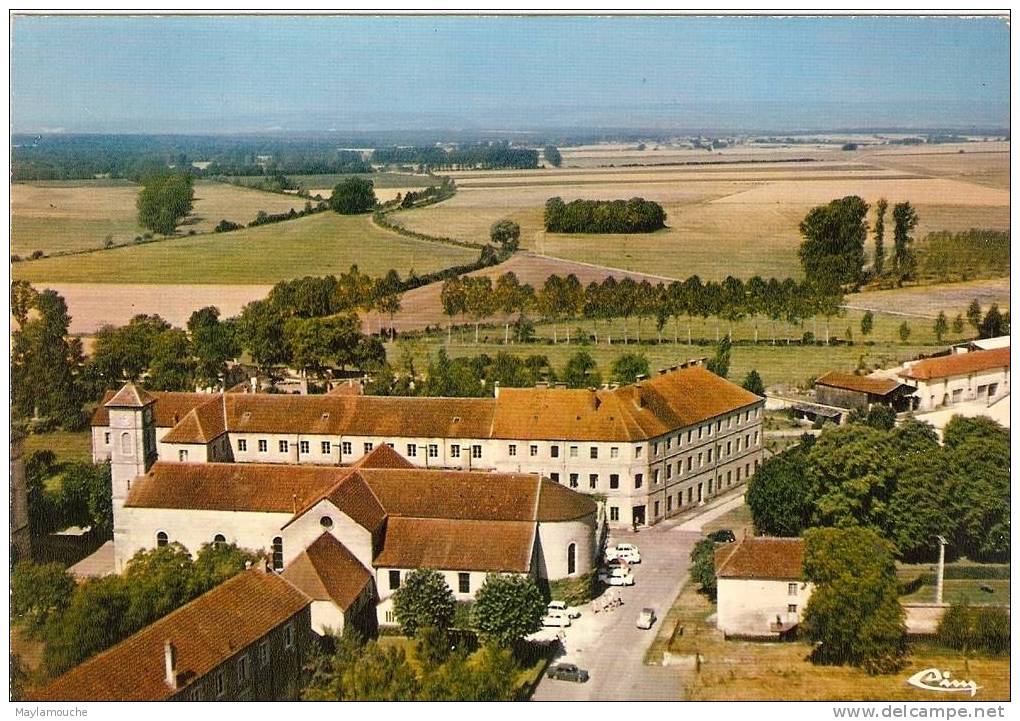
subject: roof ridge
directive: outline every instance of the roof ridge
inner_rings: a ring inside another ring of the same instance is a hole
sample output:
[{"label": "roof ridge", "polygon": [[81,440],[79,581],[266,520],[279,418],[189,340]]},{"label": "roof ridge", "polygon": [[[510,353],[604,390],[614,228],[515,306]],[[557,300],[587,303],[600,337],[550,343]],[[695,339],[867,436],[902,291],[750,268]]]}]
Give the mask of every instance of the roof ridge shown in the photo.
[{"label": "roof ridge", "polygon": [[537,474],[536,477],[537,481],[535,499],[532,516],[532,517],[536,523],[539,518],[539,511],[541,503],[541,496],[543,485],[542,481],[543,481],[541,474]]}]

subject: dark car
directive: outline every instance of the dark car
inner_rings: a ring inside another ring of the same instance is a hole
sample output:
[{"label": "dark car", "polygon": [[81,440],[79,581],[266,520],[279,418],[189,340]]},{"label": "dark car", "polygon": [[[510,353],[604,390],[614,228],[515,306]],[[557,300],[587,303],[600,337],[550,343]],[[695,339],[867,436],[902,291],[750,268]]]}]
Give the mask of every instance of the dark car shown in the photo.
[{"label": "dark car", "polygon": [[583,683],[589,680],[589,675],[588,671],[579,668],[573,664],[558,664],[549,668],[547,672],[547,678]]},{"label": "dark car", "polygon": [[730,543],[735,542],[736,538],[732,530],[728,529],[721,529],[708,534],[707,538],[717,543]]}]

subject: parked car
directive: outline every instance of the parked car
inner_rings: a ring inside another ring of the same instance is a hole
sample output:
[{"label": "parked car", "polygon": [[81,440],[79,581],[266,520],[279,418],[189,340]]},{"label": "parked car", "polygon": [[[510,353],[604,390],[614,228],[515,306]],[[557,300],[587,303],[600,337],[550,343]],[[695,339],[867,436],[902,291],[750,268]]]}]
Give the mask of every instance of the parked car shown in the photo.
[{"label": "parked car", "polygon": [[566,613],[554,612],[549,612],[542,618],[542,625],[545,627],[558,627],[562,628],[571,626],[571,622],[570,618]]},{"label": "parked car", "polygon": [[610,586],[633,586],[635,582],[633,574],[630,570],[617,567],[604,569],[598,573],[598,580],[603,583]]},{"label": "parked car", "polygon": [[630,563],[639,564],[641,561],[641,556],[639,550],[633,544],[625,543],[620,543],[606,550],[605,555],[606,560],[622,559]]},{"label": "parked car", "polygon": [[581,617],[581,612],[577,609],[572,610],[567,606],[565,602],[558,600],[553,600],[547,605],[547,614],[553,614],[557,613],[566,615],[571,619],[575,619]]},{"label": "parked car", "polygon": [[650,608],[644,608],[639,615],[637,622],[637,628],[642,629],[650,629],[657,619],[654,610]]},{"label": "parked car", "polygon": [[729,529],[721,529],[708,534],[707,538],[717,543],[730,543],[735,542],[736,538],[734,532]]},{"label": "parked car", "polygon": [[589,681],[589,674],[587,670],[581,669],[574,664],[561,663],[550,667],[547,672],[547,677],[551,679],[571,681],[579,683],[583,683]]}]

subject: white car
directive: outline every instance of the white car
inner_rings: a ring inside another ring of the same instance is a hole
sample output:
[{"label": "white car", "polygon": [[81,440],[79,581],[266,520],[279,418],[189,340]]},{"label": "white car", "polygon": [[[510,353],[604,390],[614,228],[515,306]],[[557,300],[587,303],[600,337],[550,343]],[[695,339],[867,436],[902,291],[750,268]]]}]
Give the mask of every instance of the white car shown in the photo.
[{"label": "white car", "polygon": [[545,627],[558,627],[563,628],[571,626],[571,621],[568,615],[565,613],[549,612],[542,618],[542,625]]},{"label": "white car", "polygon": [[629,563],[638,564],[641,562],[641,556],[639,550],[633,544],[625,543],[620,543],[615,546],[608,548],[605,553],[606,560],[611,560],[618,559],[626,561]]},{"label": "white car", "polygon": [[649,608],[644,608],[639,615],[637,622],[637,628],[646,630],[651,628],[657,619],[653,609]]},{"label": "white car", "polygon": [[564,601],[554,600],[547,605],[547,613],[551,615],[554,614],[562,614],[567,616],[571,619],[575,619],[581,617],[581,612],[577,610],[570,610]]},{"label": "white car", "polygon": [[609,586],[632,586],[635,584],[633,573],[629,570],[617,567],[600,571],[598,578],[599,581]]}]

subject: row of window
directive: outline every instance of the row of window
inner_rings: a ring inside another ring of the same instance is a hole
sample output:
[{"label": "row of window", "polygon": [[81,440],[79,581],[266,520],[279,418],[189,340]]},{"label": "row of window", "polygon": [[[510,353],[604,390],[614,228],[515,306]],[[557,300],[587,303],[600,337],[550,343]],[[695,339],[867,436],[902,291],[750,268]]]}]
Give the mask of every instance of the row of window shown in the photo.
[{"label": "row of window", "polygon": [[[752,436],[749,432],[743,438],[737,437],[734,449],[734,441],[727,441],[725,458],[741,451],[741,441],[743,440],[745,450],[751,448]],[[698,470],[713,462],[713,448],[706,451],[697,453],[696,461]],[[684,474],[684,458],[676,461],[675,472],[678,477]],[[695,466],[695,458],[693,454],[686,457],[686,471],[691,472]],[[666,481],[674,476],[674,465],[670,463],[664,467]],[[653,484],[658,484],[660,479],[660,469],[652,469]],[[753,443],[756,447],[759,442],[759,432],[755,431],[753,435]],[[716,455],[716,460],[721,462],[723,458],[722,450],[720,446]]]},{"label": "row of window", "polygon": [[[332,451],[332,442],[323,440],[320,444],[320,451],[322,455],[330,455]],[[299,453],[305,455],[310,454],[310,442],[306,440],[298,442]],[[290,441],[281,439],[278,443],[278,450],[282,453],[288,453],[290,449]],[[264,453],[268,452],[268,439],[259,439],[257,443],[258,452]],[[242,438],[237,441],[239,453],[248,451],[247,443],[247,439]]]},{"label": "row of window", "polygon": [[[462,594],[467,594],[471,593],[471,576],[469,572],[458,572],[458,592]],[[400,588],[401,582],[401,570],[389,570],[388,574],[389,590],[394,591]],[[388,612],[387,613],[387,621],[391,620]]]},{"label": "row of window", "polygon": [[[722,431],[723,422],[721,418],[714,423],[710,422],[700,426],[696,429],[689,429],[686,433],[686,438],[688,445],[695,440],[695,432],[698,440],[706,436],[710,438],[713,434],[713,426],[716,434]],[[658,456],[662,450],[660,446],[664,445],[666,452],[672,448],[674,437],[669,435],[663,442],[653,442],[652,449],[653,455]],[[737,413],[725,419],[727,429],[732,428],[735,420],[738,428],[741,424],[741,414]],[[760,407],[753,410],[748,410],[743,413],[744,423],[749,422],[752,417],[757,419],[760,414]],[[678,448],[682,445],[684,434],[682,431],[675,437]]]},{"label": "row of window", "polygon": [[[275,571],[282,571],[284,564],[283,545],[283,541],[282,537],[275,537],[272,541],[272,566]],[[164,547],[169,544],[169,538],[167,533],[159,530],[156,534],[156,544],[157,548]],[[224,535],[219,533],[214,535],[212,542],[214,546],[227,543]],[[326,516],[320,521],[324,528],[328,528],[332,526],[332,519]]]},{"label": "row of window", "polygon": [[[237,686],[242,687],[250,683],[252,676],[251,660],[248,653],[244,653],[237,660],[235,666],[235,677]],[[256,652],[259,666],[264,669],[270,665],[270,638],[265,638],[259,644]],[[216,673],[213,680],[213,686],[216,699],[222,698],[226,693],[226,668],[220,668]],[[295,626],[293,620],[284,627],[283,645],[285,651],[292,651],[295,647]],[[200,682],[193,686],[189,695],[190,701],[206,701],[205,684]]]},{"label": "row of window", "polygon": [[[739,467],[735,468],[735,482],[733,470],[726,470],[725,487],[730,488],[734,482],[740,484],[742,477],[742,472],[749,479],[751,474],[751,463],[747,463],[743,468]],[[703,500],[704,483],[698,483],[697,486],[692,486],[686,489],[686,504],[699,503]],[[675,497],[677,511],[685,506],[685,494],[682,489]],[[609,521],[619,521],[619,507],[609,505]],[[666,498],[666,514],[672,513],[674,508],[674,496],[669,494]],[[653,515],[659,518],[661,508],[660,501],[653,501]],[[707,481],[707,493],[711,494],[715,488],[714,478]],[[720,477],[717,490],[721,490],[723,486],[722,477]],[[759,465],[759,461],[755,459],[754,466],[756,470]]]}]

